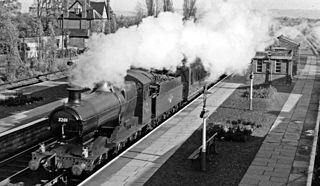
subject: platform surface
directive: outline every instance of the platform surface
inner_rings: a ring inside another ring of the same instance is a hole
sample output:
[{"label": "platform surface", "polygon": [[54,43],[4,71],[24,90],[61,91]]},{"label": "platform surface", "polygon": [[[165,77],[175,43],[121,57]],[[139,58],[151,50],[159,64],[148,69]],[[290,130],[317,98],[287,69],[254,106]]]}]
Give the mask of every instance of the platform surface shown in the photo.
[{"label": "platform surface", "polygon": [[312,160],[315,154],[313,153],[315,146],[313,142],[316,135],[317,120],[319,112],[320,74],[320,65],[319,60],[314,57],[308,57],[307,63],[304,69],[302,69],[295,84],[294,88],[273,125],[269,131],[263,143],[246,173],[241,181],[240,186],[248,186],[257,185],[261,186],[292,185],[299,185],[303,186],[311,184],[312,174]]},{"label": "platform surface", "polygon": [[[94,186],[105,186],[110,185],[110,186],[133,185],[143,185],[170,157],[192,134],[196,130],[202,125],[202,119],[198,117],[202,109],[202,99],[199,98],[161,126],[154,132],[133,148],[122,155],[108,167],[94,176],[83,185]],[[211,115],[226,99],[227,99],[240,84],[222,82],[222,83],[210,90],[211,94],[207,97],[207,107]]]}]

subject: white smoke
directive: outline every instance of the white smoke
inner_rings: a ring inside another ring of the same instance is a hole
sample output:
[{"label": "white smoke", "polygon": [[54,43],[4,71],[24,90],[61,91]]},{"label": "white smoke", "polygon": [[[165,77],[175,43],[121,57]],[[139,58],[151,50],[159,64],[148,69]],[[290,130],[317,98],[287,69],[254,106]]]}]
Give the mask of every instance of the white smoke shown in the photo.
[{"label": "white smoke", "polygon": [[320,41],[320,26],[315,27],[313,28],[311,33],[312,33],[315,38],[319,41]]},{"label": "white smoke", "polygon": [[[274,37],[279,37],[277,36],[283,35],[287,37],[295,40],[299,40],[299,39],[304,37],[310,33],[312,29],[310,24],[305,20],[298,24],[294,24],[293,20],[291,20],[291,21],[293,25],[284,25],[278,21],[273,21],[272,26],[272,30]],[[288,20],[287,23],[290,23],[290,20]]]},{"label": "white smoke", "polygon": [[207,70],[210,70],[211,78],[214,79],[223,73],[243,73],[247,68],[256,50],[264,48],[261,44],[268,38],[268,29],[270,19],[256,12],[251,11],[244,3],[239,0],[235,0],[227,2],[223,1],[215,1],[199,0],[197,5],[199,17],[196,22],[190,21],[183,22],[182,15],[171,13],[161,13],[157,18],[151,17],[145,18],[139,26],[135,26],[119,29],[115,34],[103,35],[93,35],[88,42],[89,51],[84,54],[80,57],[76,67],[72,72],[73,78],[73,83],[80,86],[92,87],[95,82],[107,81],[120,86],[123,82],[123,78],[130,66],[134,66],[147,68],[166,68],[173,69],[179,64],[185,55],[191,63],[196,57],[200,58]]}]

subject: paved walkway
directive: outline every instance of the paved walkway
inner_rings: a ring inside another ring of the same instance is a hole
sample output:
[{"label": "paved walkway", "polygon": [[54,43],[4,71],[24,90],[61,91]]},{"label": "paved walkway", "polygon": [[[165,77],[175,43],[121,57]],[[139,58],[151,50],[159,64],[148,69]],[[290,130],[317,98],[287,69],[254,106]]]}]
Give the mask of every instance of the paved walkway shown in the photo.
[{"label": "paved walkway", "polygon": [[[102,171],[96,174],[88,181],[84,185],[106,186],[108,185],[112,186],[131,185],[143,185],[174,153],[192,134],[196,130],[199,128],[203,121],[198,117],[202,109],[202,99],[198,99],[171,119],[161,126],[153,133],[136,146],[127,152],[109,166]],[[208,98],[207,107],[211,113],[215,111],[232,93],[240,84],[226,83],[222,83],[211,90],[212,94]]]},{"label": "paved walkway", "polygon": [[243,178],[240,185],[244,186],[259,185],[263,186],[286,185],[302,185],[300,186],[310,185],[312,176],[310,170],[308,171],[310,164],[311,151],[313,146],[314,132],[317,120],[319,102],[320,82],[319,60],[318,62],[315,57],[309,57],[307,63],[307,64],[300,74],[292,92],[287,101],[283,107],[281,112],[274,123],[265,139],[256,156]]}]

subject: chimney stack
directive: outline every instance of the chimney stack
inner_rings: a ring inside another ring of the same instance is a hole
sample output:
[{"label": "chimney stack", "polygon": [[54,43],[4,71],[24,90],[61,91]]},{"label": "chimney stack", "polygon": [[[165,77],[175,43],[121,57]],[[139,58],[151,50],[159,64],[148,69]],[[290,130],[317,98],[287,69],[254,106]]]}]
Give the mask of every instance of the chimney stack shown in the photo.
[{"label": "chimney stack", "polygon": [[69,6],[69,0],[66,0],[66,4],[64,8],[65,8],[65,12],[64,10],[65,14],[65,17],[69,17],[69,8],[70,4]]},{"label": "chimney stack", "polygon": [[105,0],[107,1],[107,5],[106,9],[107,19],[110,20],[111,20],[111,13],[110,0]]},{"label": "chimney stack", "polygon": [[69,93],[68,98],[68,103],[75,104],[79,104],[81,101],[81,93],[83,90],[84,89],[76,88],[69,88],[67,89]]},{"label": "chimney stack", "polygon": [[82,10],[82,18],[86,18],[87,16],[87,0],[85,0],[83,1]]}]

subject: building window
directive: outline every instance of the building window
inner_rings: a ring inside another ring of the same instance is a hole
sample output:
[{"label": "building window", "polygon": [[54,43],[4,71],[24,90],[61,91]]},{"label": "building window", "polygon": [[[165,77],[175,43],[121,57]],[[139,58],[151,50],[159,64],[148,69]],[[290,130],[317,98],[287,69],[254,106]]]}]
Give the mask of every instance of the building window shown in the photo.
[{"label": "building window", "polygon": [[275,72],[277,73],[281,73],[281,61],[276,61],[275,64]]},{"label": "building window", "polygon": [[258,60],[257,63],[256,68],[256,72],[262,72],[262,64],[263,64],[261,60]]},{"label": "building window", "polygon": [[75,13],[78,15],[79,15],[81,11],[80,8],[74,8]]}]

